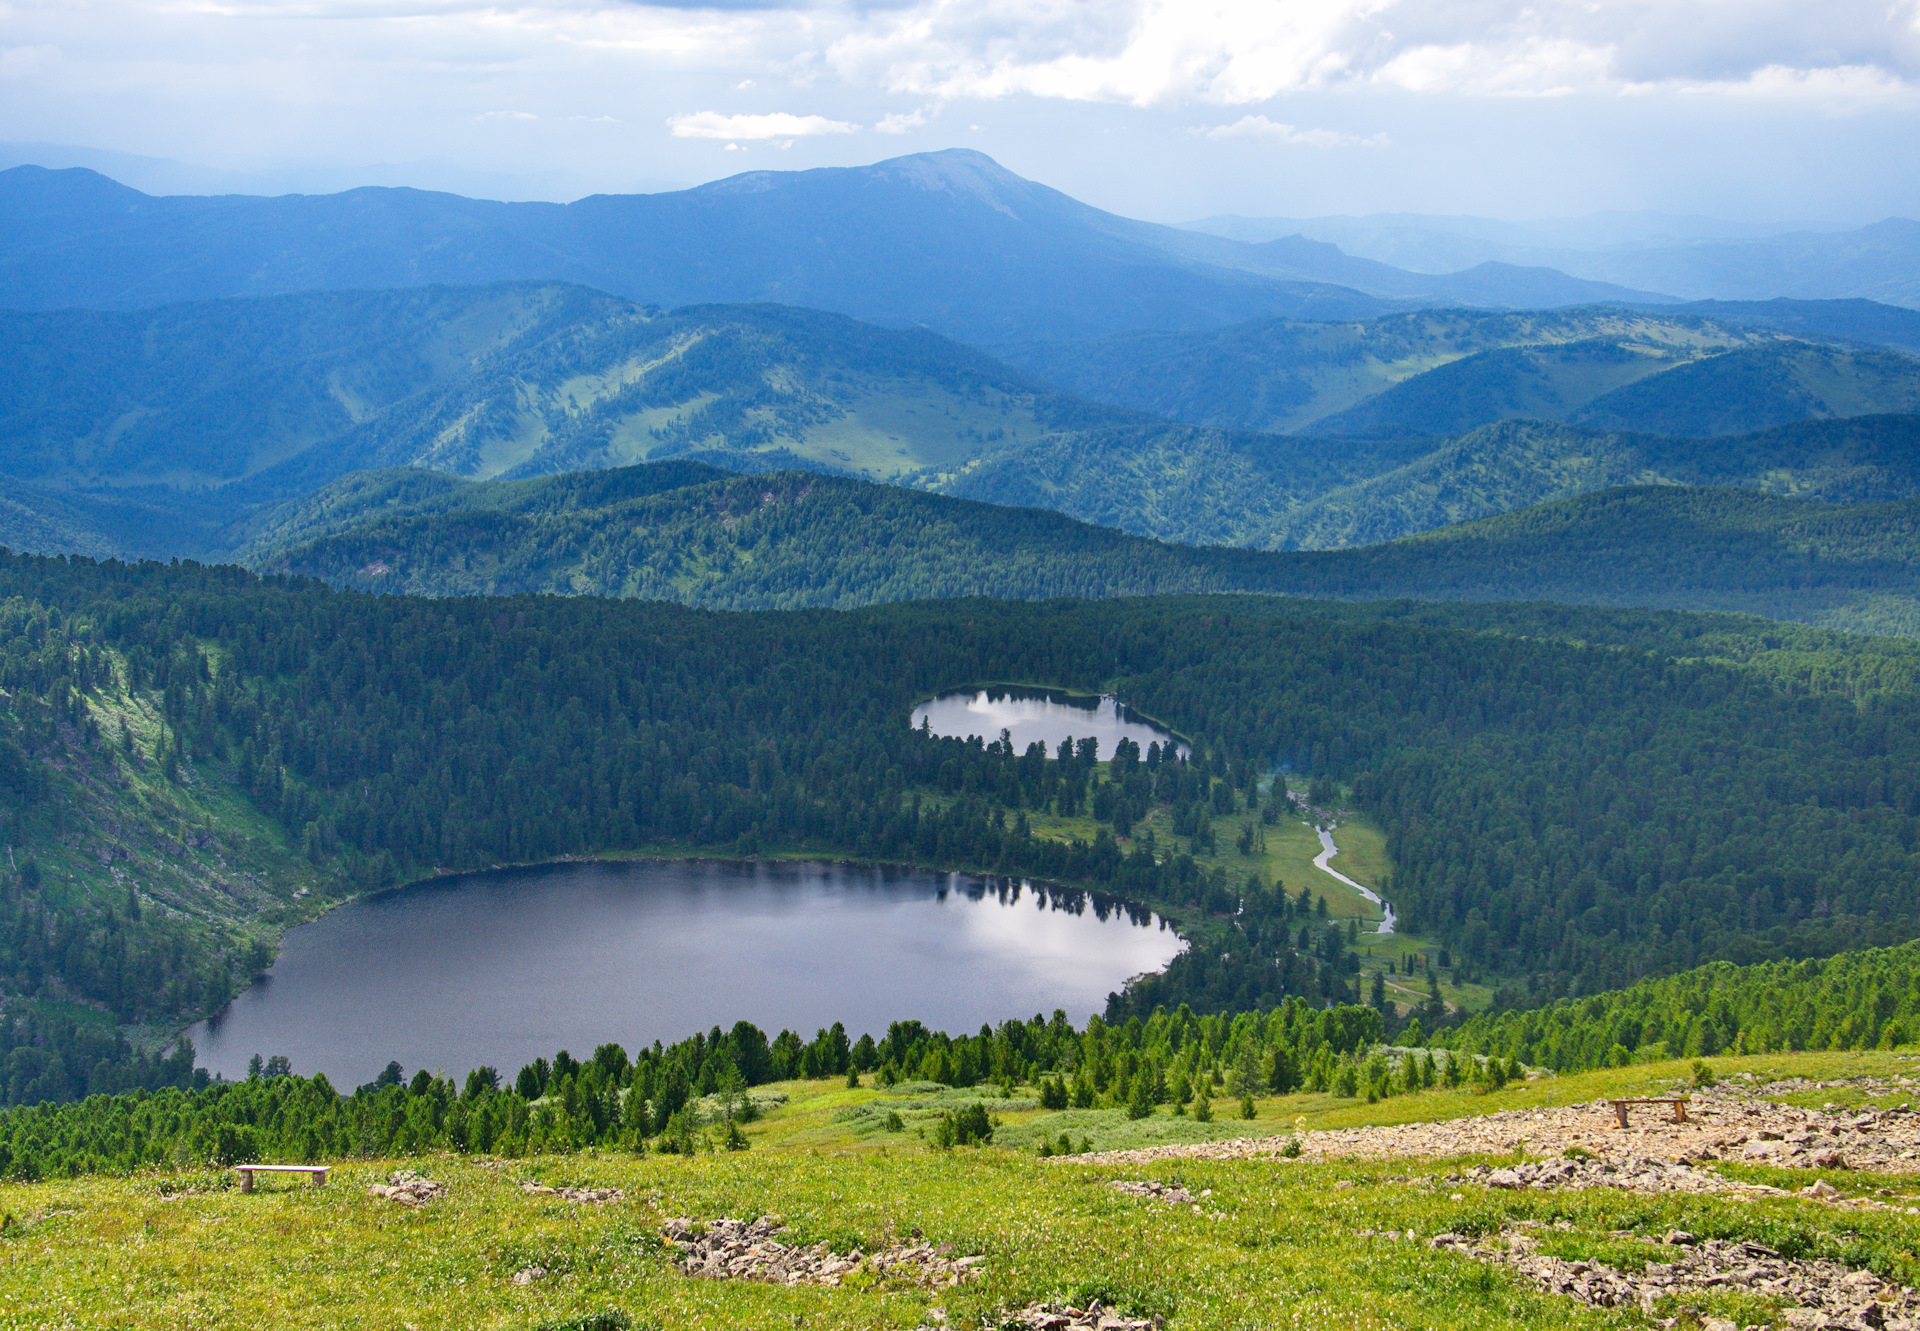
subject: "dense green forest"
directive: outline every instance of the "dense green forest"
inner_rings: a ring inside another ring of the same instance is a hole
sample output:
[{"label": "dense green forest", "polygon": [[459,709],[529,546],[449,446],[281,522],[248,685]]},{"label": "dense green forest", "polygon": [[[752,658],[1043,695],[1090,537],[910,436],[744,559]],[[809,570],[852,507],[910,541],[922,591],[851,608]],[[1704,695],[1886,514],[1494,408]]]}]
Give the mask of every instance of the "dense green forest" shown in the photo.
[{"label": "dense green forest", "polygon": [[[791,1078],[869,1074],[881,1084],[921,1081],[959,1087],[1039,1084],[1042,1103],[1053,1107],[1128,1106],[1139,1113],[1164,1104],[1312,1089],[1354,1091],[1360,1060],[1383,1036],[1381,1013],[1365,1006],[1319,1007],[1295,996],[1263,1013],[1197,1015],[1185,1007],[1111,1025],[1097,1016],[1077,1030],[1061,1011],[953,1037],[910,1020],[853,1040],[839,1023],[807,1040],[787,1030],[772,1039],[746,1021],[664,1047],[658,1043],[631,1056],[618,1044],[602,1045],[583,1061],[565,1051],[530,1063],[510,1078],[490,1066],[471,1070],[458,1081],[421,1070],[409,1080],[396,1063],[374,1081],[344,1096],[322,1076],[303,1078],[277,1065],[263,1065],[245,1082],[93,1096],[81,1103],[13,1109],[0,1114],[0,1178],[12,1179],[193,1164],[401,1155],[436,1149],[514,1156],[603,1145],[638,1150],[689,1151],[698,1129],[754,1112],[748,1087]],[[1469,1063],[1426,1062],[1428,1077],[1460,1079]]]},{"label": "dense green forest", "polygon": [[[1269,542],[1285,548],[1331,548],[1372,544],[1608,488],[1655,484],[1756,489],[1773,495],[1835,503],[1883,502],[1920,496],[1915,444],[1920,438],[1920,416],[1892,415],[1794,424],[1747,435],[1703,439],[1605,433],[1547,421],[1505,421],[1429,446],[1401,444],[1418,452],[1409,458],[1382,457],[1383,467],[1308,497],[1272,526]],[[1363,455],[1376,446],[1352,444]]]},{"label": "dense green forest", "polygon": [[[0,402],[0,545],[43,553],[224,559],[276,544],[342,498],[333,485],[348,473],[410,465],[464,478],[528,477],[670,459],[709,461],[740,472],[801,468],[1008,505],[1044,508],[1139,535],[1195,544],[1306,548],[1367,544],[1606,486],[1649,483],[1748,485],[1845,503],[1914,495],[1910,417],[1861,415],[1913,409],[1897,354],[1816,346],[1700,319],[1599,308],[1542,314],[1429,311],[1359,324],[1273,324],[1227,360],[1261,354],[1296,379],[1262,389],[1323,417],[1340,406],[1361,413],[1339,428],[1387,437],[1342,441],[1217,429],[1072,397],[979,352],[920,329],[882,329],[840,316],[782,306],[703,306],[665,312],[562,283],[316,293],[128,311],[0,312],[0,348],[10,367]],[[1600,430],[1537,421],[1467,428],[1505,416],[1563,417],[1649,367],[1668,367],[1629,386],[1641,406],[1611,411]],[[1167,374],[1208,395],[1208,352],[1176,353]],[[1693,439],[1777,420],[1800,421],[1777,435]],[[354,494],[382,485],[379,475],[341,482]]]},{"label": "dense green forest", "polygon": [[1644,487],[1579,496],[1378,546],[1342,551],[1276,553],[1163,544],[1072,521],[1056,513],[985,505],[843,478],[791,473],[741,479],[696,464],[673,463],[513,482],[471,483],[412,469],[351,477],[297,505],[266,531],[251,558],[266,571],[314,576],[340,587],[435,596],[536,592],[644,597],[726,609],[850,607],[898,600],[967,596],[1026,599],[1230,591],[1350,598],[1532,600],[1733,611],[1881,633],[1920,633],[1920,547],[1915,544],[1915,503],[1823,505],[1731,488]]},{"label": "dense green forest", "polygon": [[1543,1008],[1479,1016],[1445,1035],[1446,1043],[1465,1050],[1508,1057],[1565,1071],[1622,1064],[1640,1057],[1668,1058],[1804,1050],[1889,1048],[1920,1041],[1920,944],[1740,967],[1723,962],[1640,983],[1625,990],[1559,1001]]},{"label": "dense green forest", "polygon": [[1804,420],[1915,412],[1920,406],[1920,362],[1894,351],[1780,340],[1698,356],[1613,339],[1491,349],[1417,375],[1358,405],[1306,427],[1310,433],[1364,437],[1455,434],[1504,419],[1559,420],[1600,430],[1692,437],[1744,434]]},{"label": "dense green forest", "polygon": [[[1642,375],[1712,352],[1772,340],[1733,317],[1721,319],[1604,305],[1558,310],[1424,309],[1339,324],[1270,319],[1205,330],[1127,332],[1100,339],[1019,345],[1004,353],[1013,364],[1093,401],[1109,402],[1174,420],[1230,431],[1285,433],[1311,429],[1407,383],[1450,380],[1442,369],[1505,349],[1538,350],[1569,344],[1601,344],[1639,350]],[[1571,404],[1576,407],[1607,389],[1595,385]]]},{"label": "dense green forest", "polygon": [[[1197,1015],[1186,1005],[1110,1023],[1096,1016],[1078,1030],[1060,1012],[953,1037],[909,1021],[855,1039],[839,1024],[808,1039],[788,1030],[771,1039],[747,1021],[633,1055],[610,1043],[581,1061],[564,1051],[505,1076],[494,1068],[473,1069],[458,1080],[421,1071],[408,1080],[398,1064],[350,1095],[275,1062],[240,1083],[196,1086],[179,1066],[173,1090],[94,1095],[83,1102],[0,1112],[0,1177],[15,1179],[196,1164],[401,1155],[435,1148],[512,1156],[601,1145],[672,1151],[686,1149],[698,1129],[754,1112],[748,1087],[792,1078],[870,1075],[881,1084],[920,1081],[984,1090],[1037,1085],[1043,1107],[1152,1107],[1304,1090],[1374,1096],[1429,1085],[1502,1080],[1516,1065],[1575,1071],[1645,1060],[1801,1050],[1892,1048],[1920,1037],[1920,942],[1897,947],[1740,967],[1724,962],[1539,1009],[1502,1011],[1434,1032],[1438,1005],[1390,1022],[1371,1006],[1317,1007],[1295,996],[1266,1011]],[[1378,1046],[1391,1037],[1402,1051],[1390,1061]]]},{"label": "dense green forest", "polygon": [[[1535,607],[1343,606],[1236,597],[906,604],[854,612],[728,614],[593,598],[449,599],[361,596],[224,569],[10,557],[0,560],[0,687],[6,688],[3,836],[17,865],[0,877],[0,981],[17,994],[94,1003],[123,1022],[180,1020],[217,1004],[270,956],[273,929],[332,898],[434,872],[650,846],[702,847],[739,855],[778,849],[983,869],[1100,890],[1164,910],[1195,944],[1164,973],[1115,998],[1114,1019],[1188,1002],[1202,1012],[1355,998],[1352,959],[1314,930],[1298,885],[1235,880],[1181,843],[1126,835],[1149,806],[1244,808],[1274,766],[1340,781],[1387,832],[1401,918],[1485,968],[1578,993],[1710,959],[1813,954],[1913,933],[1920,900],[1912,849],[1920,833],[1920,692],[1909,646],[1732,621]],[[904,724],[914,702],[958,683],[1000,679],[1113,691],[1199,741],[1193,763],[934,739]],[[1027,814],[1092,809],[1102,830],[1090,843],[1036,838]],[[48,1072],[28,1013],[13,1038],[23,1089]]]}]

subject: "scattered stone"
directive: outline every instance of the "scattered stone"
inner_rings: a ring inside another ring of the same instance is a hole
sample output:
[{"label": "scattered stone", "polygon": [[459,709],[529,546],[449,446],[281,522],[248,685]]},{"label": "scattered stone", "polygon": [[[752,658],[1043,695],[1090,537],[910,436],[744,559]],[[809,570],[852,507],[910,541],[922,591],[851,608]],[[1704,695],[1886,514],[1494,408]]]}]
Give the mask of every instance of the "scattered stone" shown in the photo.
[{"label": "scattered stone", "polygon": [[1096,1300],[1083,1308],[1057,1303],[1036,1303],[994,1319],[989,1325],[1008,1331],[1158,1331],[1165,1323],[1163,1317],[1129,1318],[1115,1313]]},{"label": "scattered stone", "polygon": [[448,1189],[444,1183],[426,1179],[409,1170],[393,1172],[387,1184],[373,1184],[370,1189],[373,1195],[408,1205],[420,1205],[445,1195]]},{"label": "scattered stone", "polygon": [[621,1200],[624,1196],[623,1190],[616,1188],[603,1188],[599,1189],[563,1187],[557,1188],[532,1182],[521,1182],[521,1191],[531,1194],[557,1196],[567,1201],[579,1203],[604,1203]]},{"label": "scattered stone", "polygon": [[1812,1197],[1819,1200],[1828,1200],[1840,1197],[1842,1192],[1837,1188],[1823,1180],[1818,1180],[1812,1184],[1799,1190],[1799,1195]]},{"label": "scattered stone", "polygon": [[756,1280],[788,1285],[810,1284],[839,1286],[848,1275],[864,1270],[880,1278],[903,1279],[922,1286],[949,1287],[974,1277],[985,1256],[952,1257],[952,1245],[891,1245],[868,1255],[857,1250],[837,1255],[825,1241],[806,1248],[781,1242],[782,1223],[778,1216],[765,1216],[753,1221],[724,1218],[701,1222],[686,1218],[671,1218],[662,1223],[662,1234],[676,1250],[675,1263],[686,1275],[702,1278]]},{"label": "scattered stone", "polygon": [[1687,1164],[1653,1159],[1631,1157],[1617,1161],[1583,1158],[1564,1158],[1499,1168],[1481,1166],[1464,1173],[1445,1176],[1444,1183],[1469,1182],[1500,1189],[1535,1190],[1608,1188],[1646,1193],[1729,1193],[1784,1196],[1782,1189],[1731,1181]]},{"label": "scattered stone", "polygon": [[[1844,1084],[1868,1094],[1887,1094],[1892,1087],[1869,1078],[1848,1082],[1814,1083],[1795,1078],[1771,1083],[1731,1082],[1687,1095],[1687,1122],[1675,1123],[1664,1113],[1636,1108],[1629,1129],[1620,1130],[1611,1103],[1605,1099],[1570,1106],[1514,1110],[1453,1120],[1179,1144],[1077,1156],[1078,1163],[1139,1164],[1158,1160],[1269,1158],[1277,1160],[1375,1159],[1524,1153],[1534,1157],[1584,1156],[1613,1162],[1655,1160],[1689,1163],[1736,1158],[1786,1167],[1920,1174],[1920,1116],[1906,1108],[1856,1111],[1831,1103],[1821,1111],[1801,1108],[1764,1099]],[[1298,1157],[1281,1156],[1290,1139],[1298,1145]]]},{"label": "scattered stone", "polygon": [[1456,1234],[1441,1234],[1427,1241],[1436,1249],[1456,1251],[1480,1261],[1511,1266],[1545,1292],[1573,1298],[1600,1308],[1637,1308],[1650,1315],[1661,1298],[1733,1286],[1784,1304],[1790,1328],[1871,1329],[1875,1331],[1920,1331],[1920,1299],[1911,1288],[1886,1283],[1869,1271],[1855,1270],[1827,1259],[1792,1260],[1759,1243],[1699,1238],[1673,1230],[1663,1242],[1668,1260],[1649,1260],[1640,1274],[1630,1274],[1600,1262],[1567,1260],[1535,1252],[1532,1238],[1510,1229],[1479,1245]]},{"label": "scattered stone", "polygon": [[525,1287],[548,1274],[545,1268],[537,1266],[530,1266],[516,1271],[510,1278],[510,1283],[518,1287]]},{"label": "scattered stone", "polygon": [[1183,1187],[1149,1180],[1115,1180],[1109,1184],[1115,1190],[1131,1196],[1150,1198],[1170,1204],[1196,1204],[1196,1198]]}]

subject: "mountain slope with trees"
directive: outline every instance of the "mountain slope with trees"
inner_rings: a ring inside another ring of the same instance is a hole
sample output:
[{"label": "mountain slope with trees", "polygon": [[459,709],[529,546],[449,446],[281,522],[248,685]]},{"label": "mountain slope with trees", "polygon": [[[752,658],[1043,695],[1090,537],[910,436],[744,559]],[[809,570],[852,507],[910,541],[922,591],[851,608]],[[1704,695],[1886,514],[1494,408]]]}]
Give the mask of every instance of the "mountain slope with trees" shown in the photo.
[{"label": "mountain slope with trees", "polygon": [[471,483],[413,470],[351,477],[265,523],[249,558],[259,567],[368,591],[432,595],[585,594],[653,598],[724,609],[851,607],[891,601],[963,596],[1030,599],[1240,591],[1357,599],[1520,600],[1741,612],[1880,633],[1920,634],[1920,499],[1857,505],[1818,504],[1740,489],[1657,486],[1591,493],[1367,548],[1285,553],[1162,544],[1042,511],[991,506],[842,478],[796,473],[740,478],[694,464],[677,463],[515,482]]},{"label": "mountain slope with trees", "polygon": [[[1153,905],[1200,942],[1130,999],[1216,1010],[1352,997],[1351,969],[1311,931],[1302,942],[1295,896],[1200,865],[1180,839],[1122,838],[1147,807],[1243,807],[1276,763],[1343,783],[1386,832],[1401,916],[1485,968],[1593,989],[1709,959],[1802,955],[1909,936],[1919,903],[1920,672],[1912,645],[1734,620],[1540,607],[1335,606],[1257,598],[922,602],[851,612],[722,613],[599,598],[375,598],[189,564],[128,566],[10,556],[0,559],[4,831],[20,865],[0,875],[0,975],[12,993],[150,1021],[219,1005],[218,978],[263,967],[275,932],[296,917],[295,874],[320,884],[304,907],[432,872],[664,846],[743,855],[775,848],[1020,874]],[[916,702],[941,689],[992,678],[1111,690],[1196,739],[1191,763],[1010,750],[916,733],[905,722]],[[1023,813],[1093,806],[1104,828],[1092,843],[1035,837]],[[45,1075],[45,1025],[25,1010],[7,1038]],[[169,844],[203,870],[165,878]]]}]

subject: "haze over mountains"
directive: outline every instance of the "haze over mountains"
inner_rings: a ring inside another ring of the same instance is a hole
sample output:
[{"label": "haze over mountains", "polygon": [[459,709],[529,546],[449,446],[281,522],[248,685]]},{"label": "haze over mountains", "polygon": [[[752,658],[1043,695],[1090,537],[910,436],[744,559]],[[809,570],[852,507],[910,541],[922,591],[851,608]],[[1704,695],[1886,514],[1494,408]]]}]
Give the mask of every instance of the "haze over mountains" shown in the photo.
[{"label": "haze over mountains", "polygon": [[1702,219],[1620,215],[1535,224],[1494,222],[1488,219],[1390,215],[1378,217],[1272,218],[1217,217],[1189,224],[1196,231],[1258,244],[1295,239],[1334,245],[1347,255],[1425,273],[1444,273],[1490,262],[1549,268],[1580,278],[1660,291],[1688,300],[1858,297],[1914,307],[1920,300],[1920,222],[1894,217],[1860,228],[1828,229],[1744,227]]},{"label": "haze over mountains", "polygon": [[239,295],[539,278],[575,282],[651,304],[772,301],[832,310],[883,323],[918,323],[983,346],[1020,338],[1085,336],[1133,328],[1204,328],[1260,315],[1353,319],[1412,302],[1543,307],[1660,295],[1497,264],[1449,275],[1421,275],[1344,255],[1332,247],[1287,241],[1253,245],[1114,216],[1012,174],[980,153],[951,149],[854,168],[749,173],[677,193],[591,197],[572,204],[498,203],[404,189],[364,188],[327,196],[147,196],[85,169],[0,171],[0,304],[16,308],[127,307]]},{"label": "haze over mountains", "polygon": [[[674,194],[512,206],[387,188],[283,199],[146,197],[86,171],[0,171],[0,300],[18,307],[82,299],[100,308],[0,312],[0,544],[92,554],[243,559],[385,591],[598,591],[741,604],[853,604],[905,594],[1117,594],[1140,590],[1271,589],[1330,595],[1528,595],[1732,609],[1729,587],[1658,574],[1602,576],[1657,521],[1684,522],[1773,614],[1864,616],[1856,585],[1904,559],[1900,504],[1920,489],[1920,312],[1860,299],[1629,305],[1557,273],[1485,268],[1434,280],[1294,237],[1252,244],[1116,218],[1006,172],[980,154],[950,151],[844,170],[753,174]],[[714,464],[731,472],[819,472],[834,543],[796,530],[756,536],[686,507]],[[1783,531],[1818,531],[1840,519],[1795,503],[1859,504],[1839,600],[1779,600],[1763,573]],[[1731,487],[1780,499],[1609,501],[1439,543],[1382,544],[1623,486]],[[1248,569],[1239,552],[1186,556],[1133,539],[1281,551],[1373,546],[1396,553]],[[1056,513],[1110,530],[1045,523],[938,507],[937,495]],[[1553,532],[1605,559],[1550,559]],[[858,489],[854,481],[904,486],[922,498]],[[610,469],[607,480],[533,480]],[[427,284],[499,273],[509,282]]]}]

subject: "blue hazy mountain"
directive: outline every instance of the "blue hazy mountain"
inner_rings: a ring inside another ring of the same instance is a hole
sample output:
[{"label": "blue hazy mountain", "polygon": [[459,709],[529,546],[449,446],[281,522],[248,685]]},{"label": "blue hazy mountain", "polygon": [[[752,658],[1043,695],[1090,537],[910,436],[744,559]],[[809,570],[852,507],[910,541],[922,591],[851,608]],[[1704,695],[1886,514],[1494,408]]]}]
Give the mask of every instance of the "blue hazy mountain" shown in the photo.
[{"label": "blue hazy mountain", "polygon": [[1353,319],[1420,304],[1556,305],[1657,295],[1502,265],[1454,275],[1420,275],[1345,256],[1331,246],[1252,245],[1115,216],[1013,174],[976,151],[950,150],[851,168],[749,173],[681,192],[592,196],[569,204],[494,202],[408,189],[366,188],[319,196],[149,196],[84,169],[0,171],[0,306],[126,308],[236,296],[538,279],[578,283],[654,305],[773,302],[831,310],[880,324],[919,324],[974,344],[1097,335],[1125,329],[1214,327],[1252,318]]}]

